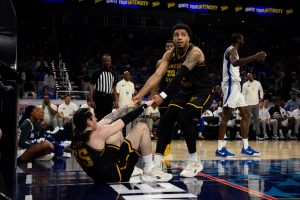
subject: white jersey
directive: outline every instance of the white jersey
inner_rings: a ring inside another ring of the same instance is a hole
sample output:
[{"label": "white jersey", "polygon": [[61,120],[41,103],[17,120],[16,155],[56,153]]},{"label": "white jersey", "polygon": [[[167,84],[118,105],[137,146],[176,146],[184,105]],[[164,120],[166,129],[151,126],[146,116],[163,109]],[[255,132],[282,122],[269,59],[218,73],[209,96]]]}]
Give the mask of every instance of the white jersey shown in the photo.
[{"label": "white jersey", "polygon": [[[234,67],[231,62],[229,56],[229,50],[230,52],[233,48],[233,46],[231,46],[227,48],[224,54],[223,61],[223,81],[229,81],[227,82],[236,81],[240,82],[241,81],[240,74],[239,66]],[[237,59],[239,59],[239,56],[237,52]]]}]

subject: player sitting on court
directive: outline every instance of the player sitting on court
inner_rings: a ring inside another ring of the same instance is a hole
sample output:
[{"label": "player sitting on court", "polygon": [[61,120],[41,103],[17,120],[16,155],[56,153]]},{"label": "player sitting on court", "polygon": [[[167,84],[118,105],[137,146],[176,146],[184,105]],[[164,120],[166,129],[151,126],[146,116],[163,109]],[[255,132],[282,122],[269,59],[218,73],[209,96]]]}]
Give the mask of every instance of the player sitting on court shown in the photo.
[{"label": "player sitting on court", "polygon": [[87,108],[80,108],[74,115],[73,121],[76,127],[71,146],[73,154],[75,155],[77,161],[86,173],[96,182],[128,182],[134,170],[134,167],[141,154],[143,161],[143,168],[144,172],[142,178],[145,181],[168,181],[172,179],[172,175],[164,172],[153,166],[152,147],[149,129],[145,123],[137,123],[124,140],[121,132],[124,126],[140,115],[148,106],[152,105],[153,101],[148,101],[133,111],[128,113],[120,118],[121,115],[127,108],[135,106],[135,102],[131,102],[129,105],[119,109],[109,114],[97,123],[97,120],[94,114]]}]

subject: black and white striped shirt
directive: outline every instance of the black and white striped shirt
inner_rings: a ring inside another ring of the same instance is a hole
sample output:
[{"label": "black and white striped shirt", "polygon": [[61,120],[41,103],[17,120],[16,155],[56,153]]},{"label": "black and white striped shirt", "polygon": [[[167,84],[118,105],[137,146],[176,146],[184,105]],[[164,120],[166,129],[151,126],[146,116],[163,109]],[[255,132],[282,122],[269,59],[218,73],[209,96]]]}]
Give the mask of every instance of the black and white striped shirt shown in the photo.
[{"label": "black and white striped shirt", "polygon": [[108,94],[112,94],[113,92],[113,86],[115,86],[117,82],[115,74],[114,75],[111,71],[101,70],[102,69],[95,71],[91,80],[90,83],[95,85],[95,91],[98,92]]}]

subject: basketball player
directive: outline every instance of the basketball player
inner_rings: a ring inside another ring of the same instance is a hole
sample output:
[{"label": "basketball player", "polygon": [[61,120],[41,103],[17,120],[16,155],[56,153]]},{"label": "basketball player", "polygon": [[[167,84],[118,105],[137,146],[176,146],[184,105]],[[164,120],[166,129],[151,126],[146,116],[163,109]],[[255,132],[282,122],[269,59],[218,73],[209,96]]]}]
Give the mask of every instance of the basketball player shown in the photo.
[{"label": "basketball player", "polygon": [[[163,91],[171,80],[172,80],[175,75],[177,71],[177,69],[172,69],[171,67],[170,71],[172,71],[172,73],[168,73],[168,72],[165,74],[160,82],[158,88],[156,85],[151,91],[151,97],[155,95],[156,94],[158,94]],[[163,116],[165,113],[171,100],[171,96],[168,96],[159,107],[160,116]],[[168,40],[165,45],[165,52],[174,48],[174,44],[172,40]],[[170,154],[170,144],[168,144],[164,153],[164,155],[166,155]],[[157,62],[156,69],[158,69],[162,61],[162,59],[161,59]],[[176,131],[176,129],[174,125],[172,128],[172,133]],[[161,120],[160,121],[161,123]],[[160,125],[159,126],[160,128]]]},{"label": "basketball player", "polygon": [[240,112],[241,118],[240,124],[243,144],[243,147],[241,151],[241,154],[249,156],[256,156],[260,155],[260,152],[256,151],[249,146],[248,141],[248,124],[250,116],[249,113],[244,95],[241,92],[241,87],[240,80],[241,82],[239,66],[255,61],[264,61],[266,57],[266,52],[261,51],[251,56],[244,58],[239,58],[238,51],[244,44],[244,39],[242,35],[238,33],[233,33],[231,41],[231,46],[227,48],[224,54],[223,61],[223,73],[222,90],[224,94],[223,101],[223,112],[219,129],[218,147],[215,154],[220,157],[234,157],[236,154],[229,152],[226,148],[226,140],[225,142],[224,137],[227,127],[227,122],[231,117],[233,109],[237,108]]},{"label": "basketball player", "polygon": [[148,106],[152,105],[153,101],[149,101],[136,109],[119,118],[124,111],[135,106],[135,103],[131,102],[129,105],[119,109],[109,114],[97,123],[97,120],[94,113],[91,113],[88,108],[80,108],[75,114],[73,120],[76,127],[71,147],[78,163],[89,176],[96,182],[127,182],[133,173],[134,167],[141,155],[142,155],[144,166],[144,173],[142,177],[143,181],[168,181],[172,178],[172,174],[164,173],[163,171],[153,167],[152,148],[149,130],[146,124],[142,123],[137,123],[129,133],[124,141],[124,139],[121,132],[124,126],[140,115]]},{"label": "basketball player", "polygon": [[[197,155],[196,146],[196,131],[192,123],[193,117],[200,117],[203,111],[210,107],[212,102],[213,84],[208,75],[208,70],[205,64],[205,60],[204,55],[198,47],[190,43],[191,31],[188,25],[184,24],[176,24],[172,29],[172,35],[175,48],[166,52],[163,56],[161,64],[154,74],[150,77],[144,86],[140,91],[135,98],[140,99],[152,88],[161,81],[163,77],[166,73],[175,75],[164,90],[158,95],[154,95],[153,98],[156,105],[160,105],[168,96],[174,96],[171,101],[164,116],[162,118],[161,125],[159,129],[158,138],[154,163],[157,168],[161,167],[161,163],[166,146],[169,144],[172,138],[172,128],[177,120],[178,120],[184,134],[189,153],[189,160],[187,166],[180,174],[180,176],[187,177],[195,177],[203,168],[202,164]],[[175,70],[177,70],[176,76],[175,74]]]}]

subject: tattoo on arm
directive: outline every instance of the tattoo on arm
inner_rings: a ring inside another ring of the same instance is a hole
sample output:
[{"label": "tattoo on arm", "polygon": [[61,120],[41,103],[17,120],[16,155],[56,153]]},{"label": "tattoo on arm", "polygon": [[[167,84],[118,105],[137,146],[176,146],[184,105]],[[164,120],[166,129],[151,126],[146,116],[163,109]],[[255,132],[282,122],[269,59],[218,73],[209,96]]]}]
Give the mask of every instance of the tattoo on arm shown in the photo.
[{"label": "tattoo on arm", "polygon": [[107,115],[102,119],[105,120],[110,120],[110,123],[113,122],[119,118],[121,114],[125,111],[127,111],[128,107],[127,105],[123,107],[118,109]]},{"label": "tattoo on arm", "polygon": [[199,51],[193,51],[189,52],[186,58],[186,59],[183,64],[184,65],[191,70],[196,64],[200,62],[200,55],[201,55]]}]

